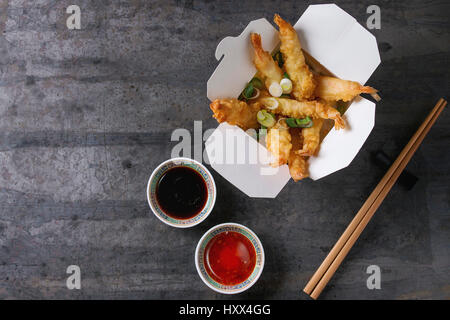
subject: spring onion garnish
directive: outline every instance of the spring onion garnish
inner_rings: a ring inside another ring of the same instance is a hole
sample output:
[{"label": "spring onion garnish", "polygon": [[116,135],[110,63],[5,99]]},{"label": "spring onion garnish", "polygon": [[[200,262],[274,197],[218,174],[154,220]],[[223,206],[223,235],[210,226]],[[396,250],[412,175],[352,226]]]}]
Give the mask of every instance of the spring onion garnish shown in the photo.
[{"label": "spring onion garnish", "polygon": [[313,123],[313,121],[307,116],[306,118],[302,119],[296,119],[297,126],[303,128],[307,128],[312,127]]},{"label": "spring onion garnish", "polygon": [[259,89],[263,88],[263,84],[261,80],[255,77],[247,84],[247,85],[241,94],[240,98],[238,99],[242,100],[241,97],[242,96],[242,98],[247,100],[252,99],[254,99],[258,97],[260,93]]},{"label": "spring onion garnish", "polygon": [[280,84],[273,82],[269,87],[269,93],[274,97],[279,97],[283,94],[283,90]]},{"label": "spring onion garnish", "polygon": [[249,99],[253,96],[254,92],[254,88],[252,84],[250,82],[245,88],[242,93],[243,97],[247,99]]},{"label": "spring onion garnish", "polygon": [[269,112],[265,110],[259,110],[257,114],[257,121],[262,125],[268,128],[269,128],[275,125],[276,122],[275,117],[274,115]]},{"label": "spring onion garnish", "polygon": [[282,58],[282,53],[279,51],[277,51],[277,52],[272,55],[274,56],[272,56],[274,60],[278,63],[279,67],[282,68],[284,64],[283,57]]},{"label": "spring onion garnish", "polygon": [[266,108],[270,110],[273,110],[277,108],[279,104],[279,103],[276,98],[270,97],[265,99],[264,99],[263,103]]},{"label": "spring onion garnish", "polygon": [[263,110],[260,110],[257,114],[257,121],[261,124],[260,120],[261,121],[264,121],[266,117],[264,112],[263,114]]},{"label": "spring onion garnish", "polygon": [[284,94],[288,94],[291,93],[293,85],[292,84],[291,80],[287,78],[283,78],[280,82],[280,85]]},{"label": "spring onion garnish", "polygon": [[254,88],[254,92],[253,96],[249,98],[249,100],[251,99],[255,99],[259,97],[260,93],[260,90],[258,88]]},{"label": "spring onion garnish", "polygon": [[263,86],[263,82],[259,79],[260,78],[254,77],[249,83],[253,85],[253,87],[258,89],[262,89],[264,85]]},{"label": "spring onion garnish", "polygon": [[287,72],[284,72],[284,76],[283,74],[284,78],[286,78],[290,80],[290,78]]},{"label": "spring onion garnish", "polygon": [[290,99],[291,97],[291,95],[289,94],[283,94],[279,97],[282,98],[286,98]]},{"label": "spring onion garnish", "polygon": [[296,121],[295,120],[297,119],[293,118],[286,118],[285,120],[288,126],[293,128],[297,127]]},{"label": "spring onion garnish", "polygon": [[308,128],[313,126],[313,121],[307,116],[306,118],[302,119],[291,118],[287,118],[285,119],[288,126],[290,127],[297,128],[295,127],[304,128]]},{"label": "spring onion garnish", "polygon": [[304,128],[309,128],[313,126],[313,121],[308,122],[307,124],[303,125],[299,125],[299,127]]},{"label": "spring onion garnish", "polygon": [[286,128],[287,128],[286,118],[280,117],[277,122],[278,125],[283,127]]}]

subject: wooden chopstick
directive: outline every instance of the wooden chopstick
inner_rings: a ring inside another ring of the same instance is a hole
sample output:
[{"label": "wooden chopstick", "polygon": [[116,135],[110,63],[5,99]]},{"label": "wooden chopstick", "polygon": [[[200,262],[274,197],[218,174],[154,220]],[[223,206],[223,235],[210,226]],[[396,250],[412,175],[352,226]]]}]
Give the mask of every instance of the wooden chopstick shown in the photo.
[{"label": "wooden chopstick", "polygon": [[382,189],[393,174],[395,170],[405,156],[407,152],[415,142],[435,113],[444,101],[442,98],[441,98],[414,135],[402,151],[380,182],[373,191],[356,215],[337,242],[316,272],[306,286],[304,290],[307,294],[311,293],[326,271],[329,267],[352,233],[363,218],[367,211],[379,195]]},{"label": "wooden chopstick", "polygon": [[375,201],[347,241],[332,263],[311,294],[311,298],[317,299],[321,292],[333,275],[358,238],[382,202],[413,155],[445,106],[447,102],[443,102],[438,109],[422,133],[405,156],[390,179],[382,190],[379,196]]},{"label": "wooden chopstick", "polygon": [[305,287],[303,291],[315,299],[317,298],[353,245],[393,185],[409,161],[445,106],[447,102],[441,98],[433,109],[413,136],[377,186],[363,205],[337,242],[318,269]]}]

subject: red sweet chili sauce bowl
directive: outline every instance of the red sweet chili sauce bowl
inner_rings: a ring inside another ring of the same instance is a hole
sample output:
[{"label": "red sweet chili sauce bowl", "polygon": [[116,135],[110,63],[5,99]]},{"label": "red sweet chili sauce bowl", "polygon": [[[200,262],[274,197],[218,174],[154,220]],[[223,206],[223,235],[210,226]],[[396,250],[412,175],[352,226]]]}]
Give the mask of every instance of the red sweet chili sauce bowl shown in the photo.
[{"label": "red sweet chili sauce bowl", "polygon": [[253,231],[242,225],[235,223],[223,223],[215,226],[206,232],[200,240],[196,248],[195,255],[195,262],[197,270],[203,282],[214,291],[225,294],[236,294],[246,290],[256,283],[263,270],[265,258],[262,243]]}]

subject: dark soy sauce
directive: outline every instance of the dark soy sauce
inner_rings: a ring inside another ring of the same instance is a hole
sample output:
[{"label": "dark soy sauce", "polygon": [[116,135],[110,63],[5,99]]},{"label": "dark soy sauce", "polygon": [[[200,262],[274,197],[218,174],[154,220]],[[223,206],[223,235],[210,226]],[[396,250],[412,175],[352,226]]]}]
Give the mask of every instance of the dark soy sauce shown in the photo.
[{"label": "dark soy sauce", "polygon": [[176,219],[189,219],[200,213],[204,207],[208,196],[206,183],[203,177],[196,171],[188,167],[182,166],[178,166],[167,170],[159,179],[156,189],[156,198],[161,209],[169,216]]}]

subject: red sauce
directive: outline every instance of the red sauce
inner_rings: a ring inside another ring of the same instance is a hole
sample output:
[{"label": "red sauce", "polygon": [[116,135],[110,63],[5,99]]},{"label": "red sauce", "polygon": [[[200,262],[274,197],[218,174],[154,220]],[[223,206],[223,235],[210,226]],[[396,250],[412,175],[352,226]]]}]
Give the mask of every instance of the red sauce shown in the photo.
[{"label": "red sauce", "polygon": [[205,249],[204,260],[205,268],[207,272],[215,281],[224,285],[233,285],[244,282],[250,276],[254,269],[256,262],[256,254],[255,249],[249,239],[240,233],[232,231],[226,231],[214,236],[208,243]]}]

